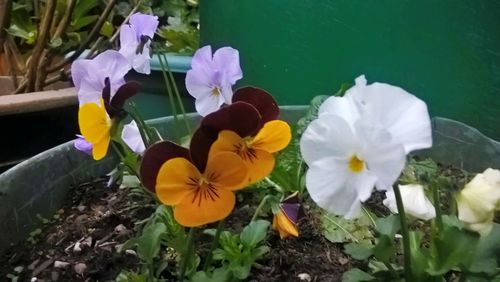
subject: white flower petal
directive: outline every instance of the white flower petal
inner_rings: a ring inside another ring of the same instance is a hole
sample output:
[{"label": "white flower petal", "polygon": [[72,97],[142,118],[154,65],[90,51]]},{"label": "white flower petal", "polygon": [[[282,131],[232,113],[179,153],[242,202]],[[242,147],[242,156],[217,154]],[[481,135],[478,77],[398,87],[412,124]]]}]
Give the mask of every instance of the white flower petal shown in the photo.
[{"label": "white flower petal", "polygon": [[[423,220],[429,220],[435,218],[436,214],[435,209],[432,203],[425,195],[423,185],[411,184],[409,185],[399,185],[399,187],[404,208],[406,214]],[[389,208],[392,212],[397,214],[398,212],[394,191],[392,189],[386,192],[386,199],[383,200],[383,204]]]},{"label": "white flower petal", "polygon": [[211,95],[203,96],[195,100],[195,107],[197,111],[201,116],[205,116],[209,114],[218,110],[223,103],[223,100],[218,96]]},{"label": "white flower petal", "polygon": [[397,142],[403,144],[406,153],[410,152],[414,150],[428,148],[432,146],[431,123],[426,104],[415,96],[398,87],[382,83],[375,83],[364,86],[361,80],[356,86],[347,91],[345,97],[349,99],[353,99],[360,110],[363,116],[369,119],[374,123],[378,123],[381,127],[386,128]]},{"label": "white flower petal", "polygon": [[310,166],[320,162],[325,158],[336,158],[340,160],[347,160],[356,148],[358,145],[353,133],[347,122],[342,118],[336,115],[330,114],[324,114],[317,119],[311,122],[306,129],[303,134],[300,141],[300,149],[302,156],[306,163]]},{"label": "white flower petal", "polygon": [[318,116],[320,117],[326,114],[333,114],[343,118],[352,128],[354,122],[359,118],[359,111],[352,99],[345,97],[331,97],[326,99],[320,107],[318,111]]},{"label": "white flower petal", "polygon": [[361,151],[359,157],[365,161],[368,169],[376,175],[377,179],[377,190],[388,190],[396,181],[404,168],[406,157],[403,146],[398,143],[394,143],[390,133],[385,130],[372,125],[368,120],[358,120],[355,124],[356,133],[363,146]]},{"label": "white flower petal", "polygon": [[328,168],[315,167],[310,167],[306,175],[306,185],[311,198],[321,207],[335,214],[343,216],[350,219],[359,216],[361,209],[361,201],[367,200],[366,196],[371,194],[376,178],[369,174],[355,174],[348,172],[347,168],[345,164],[332,162]]},{"label": "white flower petal", "polygon": [[121,136],[123,140],[132,151],[140,155],[144,153],[145,149],[145,145],[142,138],[138,127],[135,121],[134,120],[127,124],[123,127],[122,134]]}]

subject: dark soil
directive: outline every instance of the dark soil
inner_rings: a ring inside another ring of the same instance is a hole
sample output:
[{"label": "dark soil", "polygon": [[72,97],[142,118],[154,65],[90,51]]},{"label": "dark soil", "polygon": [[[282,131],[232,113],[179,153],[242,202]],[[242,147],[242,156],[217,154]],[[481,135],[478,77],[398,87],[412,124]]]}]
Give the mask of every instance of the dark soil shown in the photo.
[{"label": "dark soil", "polygon": [[27,241],[6,251],[0,259],[0,281],[8,281],[15,277],[20,281],[113,281],[122,269],[137,269],[139,261],[133,253],[125,253],[119,254],[116,250],[116,246],[123,243],[134,234],[134,222],[149,216],[153,210],[148,207],[137,205],[137,202],[132,202],[128,189],[112,188],[107,188],[103,179],[92,183],[88,183],[76,188],[63,208],[59,210],[53,218],[45,221],[44,227],[35,230]]},{"label": "dark soil", "polygon": [[329,281],[341,281],[342,275],[347,270],[352,267],[354,262],[341,252],[342,248],[342,244],[334,244],[325,239],[318,228],[319,224],[317,219],[313,218],[312,214],[308,213],[299,223],[300,235],[298,238],[287,238],[282,241],[275,231],[272,237],[267,241],[271,249],[269,255],[255,266],[249,281],[320,281],[324,282]]},{"label": "dark soil", "polygon": [[[139,270],[139,260],[133,252],[118,253],[116,247],[137,234],[134,223],[146,218],[155,210],[151,207],[140,203],[142,199],[134,199],[130,194],[128,189],[107,188],[104,179],[82,185],[74,190],[64,207],[51,219],[46,219],[43,227],[34,231],[27,241],[6,251],[0,259],[0,281],[8,281],[15,277],[20,281],[34,281],[33,276],[39,281],[113,281],[122,270]],[[299,223],[300,237],[281,240],[274,230],[266,243],[271,249],[270,253],[254,267],[249,281],[340,281],[343,272],[350,268],[352,263],[341,251],[342,245],[329,243],[321,234],[317,222],[310,213]],[[247,204],[239,204],[226,223],[226,227],[236,230],[241,230],[251,218],[254,209]],[[210,242],[197,242],[201,252],[209,246]]]}]

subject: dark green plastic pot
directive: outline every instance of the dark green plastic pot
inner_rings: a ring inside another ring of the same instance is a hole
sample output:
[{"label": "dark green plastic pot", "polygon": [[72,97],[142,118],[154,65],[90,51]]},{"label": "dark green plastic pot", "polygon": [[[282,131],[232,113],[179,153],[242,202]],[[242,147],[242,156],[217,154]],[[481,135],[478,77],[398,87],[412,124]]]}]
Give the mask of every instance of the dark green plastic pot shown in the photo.
[{"label": "dark green plastic pot", "polygon": [[[111,156],[101,161],[94,161],[88,156],[74,149],[73,142],[69,142],[44,152],[14,167],[0,175],[0,231],[0,252],[6,248],[26,238],[30,232],[40,224],[40,220],[37,215],[47,219],[62,206],[69,190],[83,183],[93,180],[110,172],[117,163],[117,159]],[[433,120],[434,134],[434,147],[430,150],[419,152],[419,154],[432,157],[437,161],[446,164],[451,164],[473,172],[480,172],[489,167],[500,168],[500,144],[486,137],[475,129],[451,120],[437,118]],[[170,138],[174,132],[174,123],[172,117],[166,117],[148,121],[164,136]],[[293,124],[304,115],[308,107],[304,106],[284,106],[282,110],[282,118]],[[195,114],[189,114],[188,118],[192,128],[196,128],[200,118]],[[177,135],[187,134],[183,132]]]},{"label": "dark green plastic pot", "polygon": [[427,101],[432,116],[442,116],[461,121],[475,127],[496,140],[500,140],[500,6],[499,1],[455,0],[432,1],[428,0],[380,0],[374,1],[352,0],[291,1],[285,0],[209,0],[200,2],[201,46],[209,44],[216,48],[228,45],[239,49],[244,76],[239,85],[255,85],[267,90],[283,105],[306,104],[316,95],[334,93],[343,82],[352,83],[358,75],[365,74],[369,82],[378,81],[399,86]]},{"label": "dark green plastic pot", "polygon": [[[136,103],[138,108],[145,119],[151,119],[165,116],[172,115],[171,105],[168,94],[159,58],[156,54],[151,60],[151,75],[144,75],[133,72],[128,73],[126,80],[134,80],[140,82],[142,85],[141,93],[131,99]],[[190,69],[191,61],[191,56],[180,55],[173,53],[166,54],[170,70],[171,70],[182,100],[184,106],[187,112],[195,111],[194,104],[194,99],[187,91],[185,85],[185,80],[186,72]]]}]

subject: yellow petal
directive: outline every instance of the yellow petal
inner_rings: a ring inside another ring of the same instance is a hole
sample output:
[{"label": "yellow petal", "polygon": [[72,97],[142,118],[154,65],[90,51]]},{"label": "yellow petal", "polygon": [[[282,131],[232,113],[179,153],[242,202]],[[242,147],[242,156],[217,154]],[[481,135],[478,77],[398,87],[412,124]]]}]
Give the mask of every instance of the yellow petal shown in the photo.
[{"label": "yellow petal", "polygon": [[243,145],[243,138],[236,133],[232,131],[226,130],[222,130],[219,134],[217,139],[212,145],[210,149],[209,157],[220,152],[237,152],[239,148]]},{"label": "yellow petal", "polygon": [[163,204],[170,205],[176,205],[182,202],[184,198],[198,188],[201,176],[197,168],[185,158],[173,158],[164,163],[161,167],[158,173],[156,183],[156,193],[159,199]]},{"label": "yellow petal", "polygon": [[92,154],[94,159],[96,160],[100,160],[106,156],[109,147],[110,139],[111,139],[109,134],[108,134],[104,136],[103,137],[101,140],[97,142],[92,144]]},{"label": "yellow petal", "polygon": [[78,118],[80,130],[82,134],[87,141],[91,143],[96,143],[100,141],[105,136],[110,134],[111,122],[109,117],[106,112],[105,108],[98,105],[94,103],[85,103],[79,110]]},{"label": "yellow petal", "polygon": [[265,150],[257,149],[253,147],[253,145],[248,146],[244,137],[242,138],[234,132],[225,130],[220,132],[218,138],[212,146],[209,155],[212,156],[221,152],[233,152],[239,155],[243,160],[248,170],[248,174],[246,184],[245,186],[256,182],[262,179],[270,174],[274,168],[275,160],[273,155]]},{"label": "yellow petal", "polygon": [[248,175],[247,179],[248,181],[247,185],[258,182],[267,176],[273,171],[275,163],[275,159],[272,154],[262,150],[256,150],[250,149],[252,158],[242,158],[247,166],[248,171]]},{"label": "yellow petal", "polygon": [[279,120],[274,120],[268,122],[264,124],[263,128],[259,131],[251,143],[251,147],[257,149],[264,150],[270,153],[273,153],[281,150],[287,147],[291,140],[291,131],[290,127],[286,122]]},{"label": "yellow petal", "polygon": [[297,228],[288,218],[281,210],[279,213],[274,215],[272,228],[278,231],[280,235],[280,238],[283,239],[290,236],[298,237],[299,233]]},{"label": "yellow petal", "polygon": [[234,190],[244,188],[246,185],[247,171],[247,167],[241,157],[232,152],[219,152],[210,156],[204,174],[205,179],[212,184],[218,189]]},{"label": "yellow petal", "polygon": [[174,217],[179,224],[188,227],[196,227],[221,220],[227,217],[233,209],[235,204],[235,196],[233,192],[228,190],[222,189],[209,190],[208,185],[203,185],[197,193],[193,192],[183,199],[181,203],[176,206],[174,210]]}]

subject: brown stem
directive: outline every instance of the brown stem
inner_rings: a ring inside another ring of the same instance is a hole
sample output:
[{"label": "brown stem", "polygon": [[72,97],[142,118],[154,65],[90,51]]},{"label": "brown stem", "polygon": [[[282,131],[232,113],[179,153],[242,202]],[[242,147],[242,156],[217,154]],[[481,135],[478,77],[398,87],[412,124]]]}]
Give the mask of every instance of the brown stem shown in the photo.
[{"label": "brown stem", "polygon": [[55,10],[56,6],[56,0],[47,0],[45,8],[45,13],[43,19],[41,23],[40,31],[36,41],[30,61],[28,70],[27,75],[28,80],[27,91],[31,92],[35,91],[37,68],[40,61],[41,56],[49,34],[49,30]]},{"label": "brown stem", "polygon": [[58,37],[60,37],[65,33],[66,29],[69,25],[70,20],[73,13],[76,2],[76,0],[67,0],[65,13],[64,14],[52,38],[55,39]]},{"label": "brown stem", "polygon": [[6,33],[5,29],[9,27],[10,23],[10,19],[12,4],[12,0],[0,0],[0,54],[3,53],[4,44],[6,37],[7,33]]},{"label": "brown stem", "polygon": [[[114,34],[108,39],[107,44],[108,45],[112,45],[117,38],[119,34],[120,30],[120,27],[126,23],[134,13],[138,10],[140,5],[142,4],[142,0],[139,0],[137,3],[120,25],[116,30]],[[101,35],[98,39],[94,44],[91,49],[86,58],[89,59],[93,58],[95,54],[98,49],[99,45],[104,39]]]},{"label": "brown stem", "polygon": [[18,86],[18,82],[15,64],[16,63],[12,61],[13,59],[13,55],[12,57],[11,51],[6,41],[4,44],[4,50],[5,58],[7,65],[8,72],[7,72],[11,77],[12,83],[13,81],[13,85],[16,89]]},{"label": "brown stem", "polygon": [[66,65],[70,63],[74,60],[78,58],[83,52],[89,46],[91,42],[95,40],[107,18],[112,10],[117,0],[110,0],[107,4],[103,12],[100,16],[97,22],[94,26],[89,35],[83,43],[76,49],[72,55],[66,58],[59,63],[55,66],[47,70],[48,74],[54,72],[62,68]]}]

